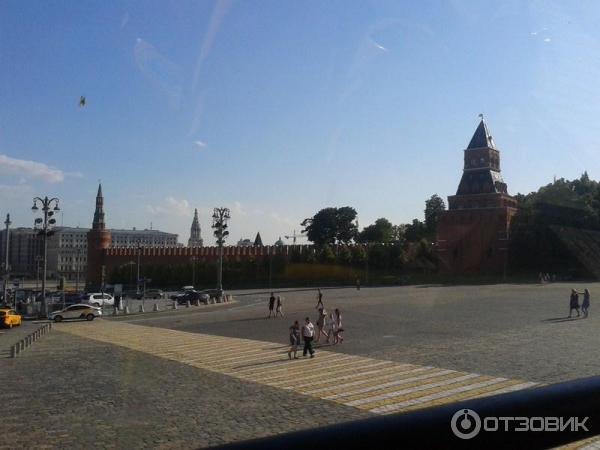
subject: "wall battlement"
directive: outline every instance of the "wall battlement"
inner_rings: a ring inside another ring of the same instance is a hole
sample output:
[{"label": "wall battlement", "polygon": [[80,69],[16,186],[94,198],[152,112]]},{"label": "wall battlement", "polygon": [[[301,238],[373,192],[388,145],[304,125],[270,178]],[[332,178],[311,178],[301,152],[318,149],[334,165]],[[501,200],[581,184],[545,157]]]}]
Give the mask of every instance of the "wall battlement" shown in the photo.
[{"label": "wall battlement", "polygon": [[[223,256],[241,257],[254,256],[259,257],[273,255],[288,255],[293,252],[302,252],[313,247],[310,245],[286,245],[282,246],[223,246]],[[219,256],[219,246],[197,247],[150,247],[144,246],[139,249],[141,256],[154,257],[174,256],[179,257],[191,257],[195,256],[209,259]],[[138,257],[138,247],[109,247],[104,250],[106,257]]]}]

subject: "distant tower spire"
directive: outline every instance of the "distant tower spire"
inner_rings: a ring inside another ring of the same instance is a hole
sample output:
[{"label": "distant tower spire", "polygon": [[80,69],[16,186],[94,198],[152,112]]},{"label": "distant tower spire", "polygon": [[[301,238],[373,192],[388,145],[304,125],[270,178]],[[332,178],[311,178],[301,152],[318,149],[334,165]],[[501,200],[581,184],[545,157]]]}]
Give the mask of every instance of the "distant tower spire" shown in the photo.
[{"label": "distant tower spire", "polygon": [[92,229],[97,230],[105,230],[105,217],[103,207],[103,196],[102,191],[101,184],[99,184],[98,190],[96,198],[96,206],[94,214]]},{"label": "distant tower spire", "polygon": [[193,221],[191,227],[190,233],[190,237],[188,241],[188,247],[203,247],[203,241],[201,237],[201,229],[199,224],[198,213],[197,209],[195,209]]}]

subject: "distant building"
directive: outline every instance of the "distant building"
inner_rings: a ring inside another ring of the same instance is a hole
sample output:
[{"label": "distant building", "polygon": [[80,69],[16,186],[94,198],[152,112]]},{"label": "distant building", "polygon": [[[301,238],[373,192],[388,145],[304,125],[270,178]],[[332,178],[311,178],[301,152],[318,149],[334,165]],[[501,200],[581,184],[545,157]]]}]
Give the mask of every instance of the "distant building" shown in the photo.
[{"label": "distant building", "polygon": [[285,245],[283,241],[282,240],[281,235],[278,240],[273,244],[276,246],[281,246]]},{"label": "distant building", "polygon": [[[83,284],[86,278],[89,228],[71,227],[54,227],[52,235],[47,238],[47,278],[55,278],[64,277],[68,280],[74,282],[78,280]],[[42,260],[43,256],[43,239],[33,228],[22,227],[9,230],[9,263],[11,267],[11,275],[15,277],[37,277],[38,267],[43,268]],[[103,200],[101,187],[99,187],[96,203],[96,212],[94,216],[94,224],[102,233],[103,239],[108,239],[110,246],[115,248],[132,247],[179,247],[177,234],[163,232],[158,230],[122,230],[118,229],[112,230],[99,228],[104,226]],[[0,233],[0,261],[5,261],[6,243],[6,230],[2,229]]]},{"label": "distant building", "polygon": [[456,194],[448,197],[449,209],[442,214],[438,223],[436,249],[440,262],[440,272],[452,274],[489,273],[500,273],[504,271],[507,263],[510,223],[517,211],[517,202],[508,192],[500,172],[500,153],[495,144],[485,122],[482,118],[468,146],[464,151],[464,169]]},{"label": "distant building", "polygon": [[194,216],[191,227],[190,233],[190,237],[188,241],[188,247],[203,247],[203,241],[201,237],[201,229],[199,223],[198,216],[198,212],[195,208]]},{"label": "distant building", "polygon": [[[87,267],[87,235],[90,230],[89,228],[56,227],[55,232],[48,240],[48,276],[53,277],[64,277],[70,281],[84,280]],[[110,246],[114,248],[133,247],[177,247],[178,235],[157,230],[138,230],[134,229],[130,230],[118,229],[107,229],[110,234]]]},{"label": "distant building", "polygon": [[[41,255],[42,239],[32,228],[19,227],[9,229],[9,262],[12,276],[19,277],[33,276],[36,272],[37,266],[36,256]],[[4,263],[6,259],[6,229],[0,230],[0,262]]]},{"label": "distant building", "polygon": [[253,246],[263,246],[262,239],[261,240],[260,232],[258,232],[255,238]]},{"label": "distant building", "polygon": [[155,247],[178,246],[178,235],[157,230],[150,230],[146,229],[142,230],[136,230],[135,228],[131,230],[121,229],[110,229],[111,235],[111,247],[135,247],[139,245],[145,247]]},{"label": "distant building", "polygon": [[242,238],[237,242],[237,246],[242,247],[246,247],[253,246],[254,244],[252,240],[246,238]]}]

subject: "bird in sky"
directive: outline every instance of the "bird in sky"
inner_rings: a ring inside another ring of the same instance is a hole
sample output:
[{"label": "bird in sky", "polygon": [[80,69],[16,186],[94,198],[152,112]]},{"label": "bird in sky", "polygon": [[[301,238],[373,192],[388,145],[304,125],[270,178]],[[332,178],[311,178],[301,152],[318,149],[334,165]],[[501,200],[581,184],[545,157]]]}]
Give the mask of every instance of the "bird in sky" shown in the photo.
[{"label": "bird in sky", "polygon": [[79,105],[79,107],[81,107],[85,106],[86,102],[86,100],[85,96],[80,96]]}]

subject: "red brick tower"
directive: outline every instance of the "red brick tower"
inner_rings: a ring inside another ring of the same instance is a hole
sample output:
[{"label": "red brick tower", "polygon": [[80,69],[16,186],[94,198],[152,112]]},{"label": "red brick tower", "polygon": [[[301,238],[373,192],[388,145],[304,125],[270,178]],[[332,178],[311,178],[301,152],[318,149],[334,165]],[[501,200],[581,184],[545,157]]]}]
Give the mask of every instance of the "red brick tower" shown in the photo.
[{"label": "red brick tower", "polygon": [[102,268],[105,263],[105,249],[109,247],[111,242],[111,235],[110,231],[105,229],[104,213],[103,208],[103,200],[101,184],[99,184],[96,200],[96,204],[92,228],[87,234],[87,268],[86,281],[89,286],[100,286],[102,282]]},{"label": "red brick tower", "polygon": [[441,216],[437,229],[437,251],[440,261],[440,272],[450,274],[502,273],[506,266],[510,223],[516,211],[517,201],[507,193],[507,186],[500,175],[500,154],[494,143],[482,115],[482,118],[468,146],[464,151],[464,171],[456,195],[448,196],[448,210]]}]

